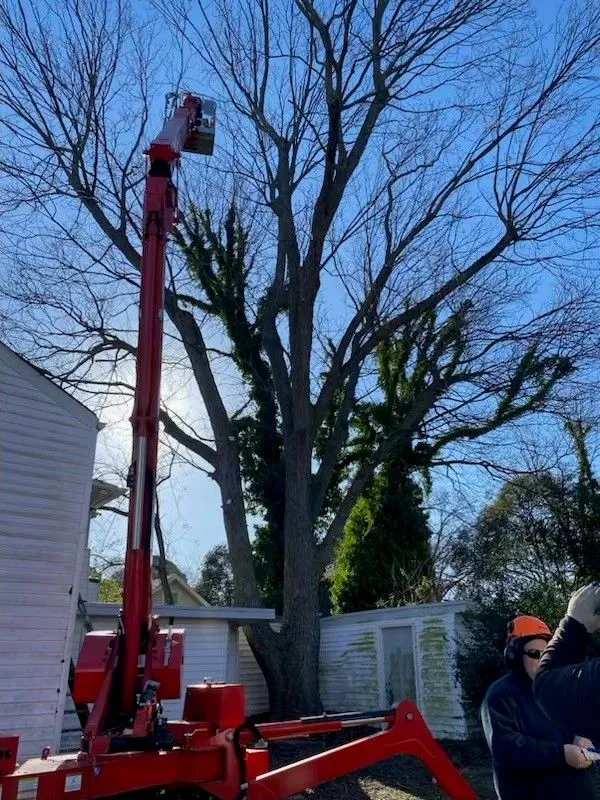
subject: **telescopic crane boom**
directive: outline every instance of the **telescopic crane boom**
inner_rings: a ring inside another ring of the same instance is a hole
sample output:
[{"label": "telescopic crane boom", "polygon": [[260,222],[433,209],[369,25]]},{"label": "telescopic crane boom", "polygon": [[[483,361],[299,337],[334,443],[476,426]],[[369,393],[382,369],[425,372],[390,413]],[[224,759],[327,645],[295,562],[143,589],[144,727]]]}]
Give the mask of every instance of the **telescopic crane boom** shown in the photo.
[{"label": "telescopic crane boom", "polygon": [[116,637],[93,633],[86,636],[75,673],[74,698],[79,703],[95,703],[84,733],[84,745],[94,752],[112,751],[169,742],[165,730],[159,720],[160,700],[179,697],[183,651],[183,631],[159,632],[158,619],[151,616],[152,531],[154,518],[159,428],[159,409],[162,351],[166,249],[169,236],[177,220],[177,194],[172,175],[184,151],[210,155],[213,151],[215,104],[188,93],[146,151],[149,162],[143,208],[143,235],[136,385],[132,418],[133,450],[129,480],[130,488],[122,615]]},{"label": "telescopic crane boom", "polygon": [[138,664],[140,656],[145,657],[151,629],[151,594],[152,532],[154,519],[159,425],[159,408],[162,350],[165,271],[167,240],[177,220],[177,193],[172,177],[183,151],[212,155],[214,139],[214,104],[189,94],[147,150],[149,165],[143,211],[143,243],[136,391],[132,418],[133,446],[124,583],[123,614],[124,641],[121,692],[121,710],[129,714],[134,707],[138,684]]}]

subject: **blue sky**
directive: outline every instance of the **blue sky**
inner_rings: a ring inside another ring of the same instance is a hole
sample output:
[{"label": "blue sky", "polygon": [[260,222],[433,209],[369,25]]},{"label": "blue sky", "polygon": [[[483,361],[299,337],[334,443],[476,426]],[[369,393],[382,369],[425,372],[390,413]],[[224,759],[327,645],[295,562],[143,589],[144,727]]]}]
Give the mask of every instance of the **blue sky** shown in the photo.
[{"label": "blue sky", "polygon": [[[191,577],[195,572],[205,551],[225,539],[218,489],[212,480],[190,467],[178,465],[169,484],[161,488],[161,502],[169,553]],[[476,507],[486,500],[498,485],[478,470],[463,471],[461,481],[466,500]],[[124,525],[121,519],[104,514],[94,525],[94,539],[97,543],[111,541],[112,545],[124,538]],[[541,19],[545,22],[552,22],[559,6],[557,0],[550,2],[536,0],[535,5]],[[458,475],[446,475],[436,472],[434,483],[436,492],[447,491],[454,494],[454,480]]]},{"label": "blue sky", "polygon": [[[218,489],[213,481],[190,466],[179,465],[174,468],[171,481],[160,488],[161,508],[169,556],[175,560],[191,578],[196,574],[203,554],[211,547],[225,540]],[[128,411],[122,415],[118,425],[110,426],[100,434],[98,452],[98,476],[112,479],[105,464],[122,466],[129,459],[129,427],[126,419]],[[123,518],[104,513],[92,523],[92,549],[104,549],[114,555],[125,546],[125,526]],[[470,470],[462,475],[466,501],[480,505],[495,487],[481,472]],[[547,22],[552,21],[560,4],[556,1],[534,0],[541,19]],[[437,490],[452,489],[452,480],[438,473],[435,484]],[[155,97],[154,109],[155,119],[159,121],[162,111],[163,95]],[[107,411],[99,414],[102,421],[111,422],[116,419],[114,412]],[[187,159],[182,167],[191,174],[195,168]],[[196,81],[192,88],[202,91],[206,88]],[[197,407],[190,410],[196,418],[200,412]],[[211,180],[214,188],[218,186],[218,176]],[[214,88],[209,85],[209,94],[215,94]],[[181,407],[183,413],[187,411],[185,401]],[[217,95],[217,100],[223,104],[223,98]],[[171,87],[165,83],[165,91]]]}]

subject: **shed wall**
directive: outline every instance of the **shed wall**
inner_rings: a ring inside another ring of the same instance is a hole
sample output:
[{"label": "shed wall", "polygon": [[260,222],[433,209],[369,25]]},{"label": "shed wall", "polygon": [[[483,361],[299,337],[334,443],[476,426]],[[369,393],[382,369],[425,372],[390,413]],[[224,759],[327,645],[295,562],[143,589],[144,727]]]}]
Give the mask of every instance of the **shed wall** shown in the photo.
[{"label": "shed wall", "polygon": [[464,604],[442,603],[436,604],[383,609],[322,619],[321,632],[321,694],[325,709],[330,712],[375,709],[387,705],[382,630],[389,627],[406,626],[411,628],[415,667],[417,703],[424,717],[435,735],[440,738],[463,739],[467,737],[467,726],[461,702],[461,690],[455,674],[456,618],[464,609]]},{"label": "shed wall", "polygon": [[265,680],[251,650],[247,639],[240,627],[239,632],[239,646],[238,679],[246,688],[246,695],[247,711],[250,715],[263,713],[267,711],[269,706],[268,692]]}]

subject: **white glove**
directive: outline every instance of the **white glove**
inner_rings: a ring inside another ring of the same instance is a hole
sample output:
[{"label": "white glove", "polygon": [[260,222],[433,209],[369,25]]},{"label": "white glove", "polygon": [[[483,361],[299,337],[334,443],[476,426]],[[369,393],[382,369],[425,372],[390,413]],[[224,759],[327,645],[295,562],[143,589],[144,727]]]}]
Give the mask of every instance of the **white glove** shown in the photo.
[{"label": "white glove", "polygon": [[575,619],[586,627],[587,631],[590,633],[600,629],[600,582],[596,581],[582,588],[572,595],[567,610],[567,615]]},{"label": "white glove", "polygon": [[594,745],[592,741],[585,737],[578,736],[576,735],[573,740],[573,744],[581,748],[586,749],[593,749]]}]

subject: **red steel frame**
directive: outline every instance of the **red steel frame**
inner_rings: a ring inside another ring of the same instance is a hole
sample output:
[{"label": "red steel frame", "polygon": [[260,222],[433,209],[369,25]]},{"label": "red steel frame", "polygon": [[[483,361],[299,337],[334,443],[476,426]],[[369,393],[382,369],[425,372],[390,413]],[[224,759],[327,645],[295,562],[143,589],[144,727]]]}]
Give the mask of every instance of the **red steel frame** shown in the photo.
[{"label": "red steel frame", "polygon": [[[251,731],[243,731],[239,742],[246,777],[242,774],[231,731],[211,732],[200,724],[187,734],[185,745],[168,752],[134,753],[94,756],[85,753],[31,760],[5,777],[0,776],[3,800],[20,800],[21,796],[35,800],[97,800],[114,797],[133,790],[169,787],[199,786],[220,800],[280,800],[393,756],[403,754],[415,756],[427,767],[450,798],[457,800],[477,800],[478,796],[458,771],[433,736],[415,705],[406,701],[383,716],[346,721],[333,719],[310,723],[299,720],[281,723],[268,723],[255,726],[262,740],[257,749]],[[266,742],[337,731],[365,723],[386,725],[387,729],[275,770],[269,770]],[[22,790],[36,780],[35,794],[28,795]]]},{"label": "red steel frame", "polygon": [[125,635],[121,676],[121,704],[123,712],[131,712],[135,705],[139,656],[145,651],[150,630],[151,598],[151,558],[159,429],[159,406],[162,351],[165,272],[167,239],[176,221],[177,206],[176,191],[171,179],[172,171],[180,157],[193,126],[199,100],[188,94],[183,105],[165,125],[162,132],[151,144],[148,150],[150,169],[146,181],[143,216],[144,241],[142,258],[136,390],[132,419],[133,435],[132,484],[129,502],[127,544],[124,579],[123,624]]},{"label": "red steel frame", "polygon": [[[392,756],[405,753],[420,758],[453,800],[476,800],[477,796],[431,734],[415,704],[403,702],[395,710],[254,725],[246,725],[243,686],[188,687],[183,721],[166,724],[171,740],[167,748],[141,752],[140,742],[154,730],[160,709],[157,693],[142,700],[140,693],[152,678],[158,660],[162,676],[172,688],[173,676],[179,680],[183,632],[159,633],[157,620],[151,617],[151,539],[154,511],[159,425],[159,407],[166,250],[168,236],[177,220],[177,197],[171,174],[183,151],[212,153],[212,131],[203,129],[203,100],[188,94],[148,149],[149,163],[143,214],[143,244],[136,391],[132,418],[133,448],[124,585],[124,603],[117,634],[91,640],[91,658],[81,658],[75,680],[93,695],[94,706],[84,733],[85,750],[77,754],[54,756],[45,751],[41,757],[16,766],[17,736],[0,733],[0,797],[4,800],[98,800],[148,788],[199,786],[220,800],[279,800]],[[269,770],[268,741],[331,732],[369,723],[386,729],[276,770]],[[121,752],[110,751],[113,738],[119,738]],[[177,655],[171,662],[172,643]]]}]

